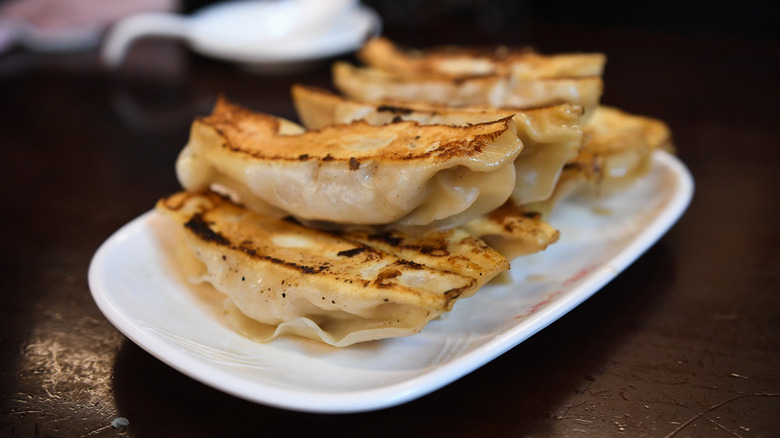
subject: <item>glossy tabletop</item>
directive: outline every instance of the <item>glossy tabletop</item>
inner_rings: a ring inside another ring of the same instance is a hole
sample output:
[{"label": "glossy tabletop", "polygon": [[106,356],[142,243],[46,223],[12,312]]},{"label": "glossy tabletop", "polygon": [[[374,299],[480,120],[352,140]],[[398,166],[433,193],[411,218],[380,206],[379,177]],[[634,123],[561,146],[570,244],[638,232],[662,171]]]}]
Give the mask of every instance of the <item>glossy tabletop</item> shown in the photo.
[{"label": "glossy tabletop", "polygon": [[[142,41],[118,71],[103,71],[94,52],[75,55],[39,55],[17,51],[0,58],[1,139],[3,151],[2,301],[0,321],[0,436],[299,436],[635,436],[770,437],[780,432],[780,183],[780,131],[777,125],[780,67],[780,45],[776,40],[559,26],[474,34],[451,28],[408,33],[405,28],[386,28],[386,36],[415,47],[446,43],[532,44],[542,52],[601,51],[608,55],[603,103],[662,119],[671,126],[679,156],[692,172],[696,187],[692,203],[678,223],[629,268],[591,298],[553,324],[476,371],[431,394],[396,407],[357,414],[325,415],[288,411],[256,404],[219,392],[172,369],[124,337],[98,310],[87,285],[87,269],[95,251],[116,229],[152,208],[157,199],[179,189],[172,164],[188,137],[192,118],[207,113],[219,93],[258,111],[295,119],[288,88],[295,82],[331,88],[328,63],[316,64],[305,71],[266,76],[190,54],[179,42]],[[119,416],[130,421],[127,427],[111,426]]]}]

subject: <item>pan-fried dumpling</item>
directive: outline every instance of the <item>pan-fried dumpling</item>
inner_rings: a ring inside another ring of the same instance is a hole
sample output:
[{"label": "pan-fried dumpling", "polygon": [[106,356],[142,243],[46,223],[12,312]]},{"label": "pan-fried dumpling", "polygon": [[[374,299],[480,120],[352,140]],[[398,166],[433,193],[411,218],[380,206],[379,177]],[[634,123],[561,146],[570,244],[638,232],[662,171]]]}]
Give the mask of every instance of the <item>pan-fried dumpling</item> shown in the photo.
[{"label": "pan-fried dumpling", "polygon": [[341,347],[364,341],[410,335],[418,332],[432,319],[451,310],[457,299],[472,296],[482,285],[509,267],[507,260],[480,240],[460,229],[433,232],[415,237],[392,232],[373,234],[366,232],[329,232],[307,228],[289,219],[278,219],[252,212],[212,192],[181,192],[159,201],[156,209],[174,220],[181,230],[188,251],[182,251],[192,281],[209,283],[227,296],[226,309],[229,317],[240,331],[258,340],[267,341],[283,334],[292,334],[314,339]]},{"label": "pan-fried dumpling", "polygon": [[343,62],[338,62],[333,65],[333,80],[337,89],[345,95],[359,100],[376,101],[386,99],[395,99],[403,101],[428,101],[452,106],[469,105],[487,105],[495,107],[526,107],[545,106],[566,103],[576,104],[583,107],[586,119],[599,101],[604,87],[600,76],[523,79],[505,75],[470,76],[456,79],[444,76],[406,77],[369,67],[359,67]]},{"label": "pan-fried dumpling", "polygon": [[568,104],[532,109],[503,109],[480,106],[451,107],[423,102],[400,102],[392,100],[370,102],[342,97],[320,89],[295,84],[292,89],[293,100],[301,122],[309,129],[318,129],[336,123],[349,123],[356,120],[364,120],[371,124],[380,125],[390,123],[394,120],[413,120],[423,124],[438,124],[464,126],[486,122],[512,116],[518,136],[523,143],[523,149],[515,161],[516,173],[516,184],[512,196],[515,203],[520,204],[545,200],[551,195],[564,164],[578,155],[582,143],[581,120],[581,108]]},{"label": "pan-fried dumpling", "polygon": [[345,125],[334,125],[296,134],[280,133],[280,119],[246,110],[221,99],[210,116],[196,119],[192,127],[190,139],[177,161],[177,172],[184,189],[199,190],[218,185],[236,193],[249,209],[276,215],[290,214],[303,221],[321,221],[338,224],[444,227],[457,225],[499,207],[510,197],[515,185],[515,159],[523,148],[511,117],[465,127],[425,125],[406,120],[377,127],[360,121]]},{"label": "pan-fried dumpling", "polygon": [[368,41],[358,52],[358,56],[366,65],[404,77],[424,77],[443,76],[455,79],[468,76],[477,76],[507,74],[519,79],[559,78],[563,77],[602,76],[606,58],[602,53],[572,53],[549,55],[540,54],[529,48],[513,48],[501,46],[491,48],[479,47],[475,48],[455,46],[444,46],[421,50],[402,49],[386,38],[378,36]]},{"label": "pan-fried dumpling", "polygon": [[509,259],[542,251],[559,239],[560,232],[543,220],[540,213],[528,211],[510,200],[503,206],[487,214],[466,223],[462,228],[485,241],[489,246],[502,254]]},{"label": "pan-fried dumpling", "polygon": [[652,153],[656,150],[674,151],[671,132],[666,124],[661,120],[633,114],[608,106],[599,106],[594,112],[593,116],[583,127],[583,147],[580,153],[565,166],[553,195],[548,200],[536,203],[528,208],[548,214],[556,202],[574,192],[595,196],[605,196],[631,183],[648,171]]}]

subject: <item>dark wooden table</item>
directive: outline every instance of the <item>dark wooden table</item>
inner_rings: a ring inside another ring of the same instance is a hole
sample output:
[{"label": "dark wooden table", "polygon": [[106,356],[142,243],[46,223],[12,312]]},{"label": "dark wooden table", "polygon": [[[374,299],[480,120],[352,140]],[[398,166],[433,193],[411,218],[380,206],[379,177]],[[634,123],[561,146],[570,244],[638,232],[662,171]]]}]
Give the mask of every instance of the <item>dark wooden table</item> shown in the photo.
[{"label": "dark wooden table", "polygon": [[[44,56],[15,51],[0,58],[0,143],[2,147],[2,302],[0,310],[0,436],[383,436],[637,436],[768,437],[780,434],[780,131],[778,119],[780,45],[776,40],[689,36],[639,31],[557,27],[480,35],[478,42],[461,29],[412,34],[387,28],[388,37],[419,46],[448,42],[532,43],[543,51],[603,51],[609,55],[604,103],[666,120],[673,130],[680,156],[696,179],[696,194],[686,214],[657,244],[600,292],[555,323],[479,370],[421,399],[387,410],[351,415],[316,415],[278,410],[231,397],[178,373],[125,338],[100,314],[87,286],[87,268],[96,248],[119,227],[151,208],[158,198],[179,189],[172,167],[194,116],[206,113],[219,93],[257,110],[295,118],[287,90],[293,82],[330,86],[327,64],[299,74],[262,76],[192,55],[179,43],[147,41],[137,45],[120,72],[102,71],[95,54]],[[129,427],[116,430],[110,423],[119,416],[129,419]]]}]

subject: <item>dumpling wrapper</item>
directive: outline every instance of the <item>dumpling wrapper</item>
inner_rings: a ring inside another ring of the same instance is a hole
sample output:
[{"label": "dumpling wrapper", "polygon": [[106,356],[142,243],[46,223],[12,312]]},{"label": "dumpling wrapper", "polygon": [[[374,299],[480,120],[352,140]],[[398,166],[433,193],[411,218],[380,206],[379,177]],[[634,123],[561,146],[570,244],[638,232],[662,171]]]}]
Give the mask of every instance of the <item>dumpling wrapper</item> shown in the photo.
[{"label": "dumpling wrapper", "polygon": [[483,240],[491,247],[510,259],[543,251],[550,245],[558,241],[560,234],[558,230],[543,220],[540,213],[528,211],[510,200],[503,206],[487,214],[466,223],[462,228]]},{"label": "dumpling wrapper", "polygon": [[432,125],[423,126],[411,121],[374,126],[365,122],[328,126],[318,130],[303,132],[291,122],[245,109],[224,100],[217,102],[212,115],[194,120],[189,141],[177,160],[177,173],[182,186],[188,190],[201,190],[217,185],[237,194],[249,209],[278,216],[289,214],[303,221],[323,221],[337,224],[442,227],[455,226],[501,206],[512,193],[515,183],[514,160],[523,148],[511,117],[464,127]]},{"label": "dumpling wrapper", "polygon": [[471,76],[506,74],[518,79],[560,78],[565,77],[602,76],[607,57],[601,53],[569,53],[548,55],[540,54],[529,48],[513,48],[502,46],[489,48],[481,47],[443,46],[420,50],[412,50],[401,48],[385,37],[376,37],[368,41],[356,54],[367,65],[399,76],[410,77],[447,77],[455,79]]},{"label": "dumpling wrapper", "polygon": [[524,79],[505,74],[471,76],[454,79],[446,76],[414,77],[407,77],[370,67],[359,67],[343,62],[335,62],[332,69],[334,85],[341,93],[356,99],[371,101],[394,99],[402,101],[426,101],[450,106],[473,105],[488,105],[494,107],[535,107],[569,103],[583,107],[583,116],[586,120],[592,111],[598,104],[603,91],[603,82],[600,76],[566,77]]},{"label": "dumpling wrapper", "polygon": [[321,89],[295,84],[292,89],[293,101],[301,122],[309,129],[318,129],[333,124],[364,120],[370,124],[379,125],[390,123],[395,120],[411,120],[424,124],[440,124],[458,126],[467,126],[512,116],[518,137],[525,146],[515,160],[516,176],[512,199],[518,205],[545,200],[551,196],[563,166],[579,154],[582,145],[581,108],[571,104],[566,104],[530,109],[493,108],[485,106],[473,106],[451,107],[423,102],[400,102],[390,99],[371,102],[346,98]]},{"label": "dumpling wrapper", "polygon": [[593,116],[583,127],[584,142],[581,152],[565,166],[553,195],[547,200],[526,207],[533,210],[548,214],[557,202],[572,194],[601,197],[606,196],[634,182],[648,171],[653,151],[659,150],[674,151],[670,128],[662,121],[654,118],[631,114],[616,108],[602,105],[595,110]]},{"label": "dumpling wrapper", "polygon": [[510,267],[507,259],[462,229],[435,232],[415,237],[393,232],[374,234],[367,232],[329,232],[307,228],[289,219],[278,219],[252,212],[213,192],[180,192],[158,202],[157,209],[174,220],[180,227],[188,249],[183,265],[188,267],[192,281],[209,283],[228,297],[226,308],[229,318],[239,330],[258,340],[267,341],[287,333],[322,341],[340,348],[359,342],[409,335],[419,332],[432,319],[451,310],[456,300],[470,296],[496,275]]}]

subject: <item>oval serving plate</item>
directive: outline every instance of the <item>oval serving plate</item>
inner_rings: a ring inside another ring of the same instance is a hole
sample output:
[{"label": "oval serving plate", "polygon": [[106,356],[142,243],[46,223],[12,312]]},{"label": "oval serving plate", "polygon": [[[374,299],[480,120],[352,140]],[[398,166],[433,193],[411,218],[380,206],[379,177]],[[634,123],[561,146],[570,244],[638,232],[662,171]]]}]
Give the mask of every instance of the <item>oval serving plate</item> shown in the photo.
[{"label": "oval serving plate", "polygon": [[89,284],[96,303],[107,319],[136,344],[172,367],[205,384],[250,401],[291,410],[327,413],[346,413],[380,409],[410,401],[438,389],[476,369],[515,346],[564,315],[608,283],[649,248],[681,217],[693,195],[693,181],[686,167],[673,155],[656,151],[651,172],[632,186],[600,202],[570,198],[559,204],[549,221],[561,231],[561,240],[541,253],[514,259],[510,272],[512,283],[487,285],[474,296],[458,303],[446,317],[433,321],[419,334],[409,337],[370,342],[341,349],[292,336],[260,345],[231,330],[222,313],[222,296],[209,286],[192,285],[183,279],[171,259],[166,220],[152,210],[116,231],[97,251],[89,268]]}]

